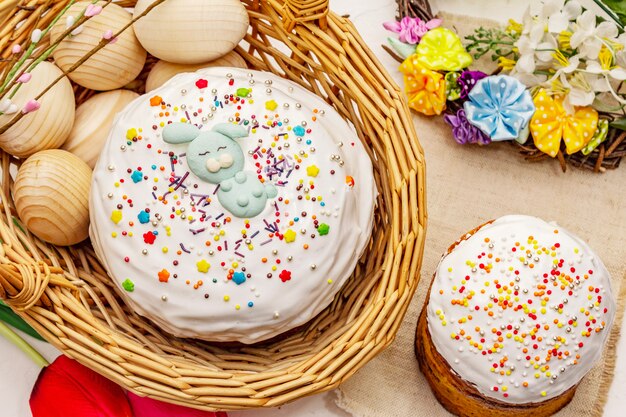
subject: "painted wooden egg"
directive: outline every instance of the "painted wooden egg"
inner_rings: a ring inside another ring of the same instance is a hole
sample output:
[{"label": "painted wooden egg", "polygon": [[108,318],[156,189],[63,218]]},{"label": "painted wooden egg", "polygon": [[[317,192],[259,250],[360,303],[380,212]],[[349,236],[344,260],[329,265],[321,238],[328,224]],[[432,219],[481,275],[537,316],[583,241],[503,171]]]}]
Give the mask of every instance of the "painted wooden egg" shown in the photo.
[{"label": "painted wooden egg", "polygon": [[[247,12],[240,0],[169,0],[157,6],[146,15],[133,24],[136,36],[147,51],[158,58],[172,63],[193,64],[211,61],[233,50],[245,35],[249,24]],[[135,8],[134,17],[138,16],[152,4],[154,0],[138,0]]]},{"label": "painted wooden egg", "polygon": [[41,239],[52,244],[63,246],[75,244],[87,239],[89,222],[89,193],[91,181],[92,171],[86,163],[76,156],[66,151],[56,149],[38,152],[27,159],[19,168],[15,181],[13,193],[14,200],[19,217],[28,230]]},{"label": "painted wooden egg", "polygon": [[[92,56],[73,72],[68,75],[71,80],[84,87],[96,90],[110,90],[122,87],[137,77],[143,68],[147,54],[138,41],[132,29],[129,28],[116,38],[111,40],[107,45]],[[80,26],[79,33],[64,39],[53,52],[55,62],[62,70],[67,70],[100,42],[104,38],[110,37],[130,22],[132,18],[131,14],[118,5],[112,3],[107,5],[97,14]],[[101,7],[106,2],[100,2],[93,6],[90,2],[83,1],[75,3],[64,15],[71,19],[77,19],[80,13],[90,7],[93,13],[98,12],[93,7]],[[52,27],[50,34],[51,42],[55,42],[66,29],[68,21],[63,17]]]},{"label": "painted wooden egg", "polygon": [[86,101],[76,109],[76,116],[73,128],[67,140],[64,144],[62,148],[74,154],[84,161],[93,169],[97,161],[103,146],[109,134],[110,128],[117,113],[121,111],[129,103],[140,95],[132,91],[123,89],[105,92],[97,94]]},{"label": "painted wooden egg", "polygon": [[[65,76],[58,82],[37,101],[31,101],[56,79],[62,75],[62,71],[53,64],[45,61],[38,64],[24,79],[30,78],[27,82],[22,83],[15,96],[10,99],[14,111],[30,111],[0,136],[0,147],[8,153],[18,157],[27,157],[41,150],[56,148],[60,147],[68,137],[74,123],[75,109],[75,100],[73,90],[70,82]],[[0,118],[0,126],[7,125],[15,115],[11,114],[2,114]]]},{"label": "painted wooden egg", "polygon": [[243,68],[247,68],[246,62],[240,55],[233,51],[215,60],[209,62],[197,64],[179,64],[162,61],[157,62],[151,70],[146,81],[146,93],[161,86],[167,81],[175,75],[186,72],[194,72],[199,69],[203,68],[221,66]]}]

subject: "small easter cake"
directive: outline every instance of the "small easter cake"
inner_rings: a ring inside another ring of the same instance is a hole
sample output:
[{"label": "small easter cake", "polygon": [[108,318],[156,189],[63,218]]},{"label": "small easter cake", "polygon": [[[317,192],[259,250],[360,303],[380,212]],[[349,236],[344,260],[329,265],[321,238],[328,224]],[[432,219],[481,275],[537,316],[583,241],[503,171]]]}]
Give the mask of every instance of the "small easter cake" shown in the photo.
[{"label": "small easter cake", "polygon": [[602,262],[586,243],[559,226],[530,216],[509,215],[488,223],[465,235],[449,249],[438,265],[427,301],[418,322],[416,350],[420,367],[437,398],[448,411],[460,416],[518,416],[539,417],[551,415],[571,401],[578,384],[600,358],[614,318],[616,303],[611,291],[610,276]]},{"label": "small easter cake", "polygon": [[176,336],[219,341],[260,342],[305,323],[329,304],[352,272],[371,235],[376,190],[370,158],[356,135],[335,110],[306,89],[270,73],[222,67],[214,67],[177,75],[162,87],[134,100],[116,118],[93,175],[90,203],[91,239],[98,255],[131,308]]}]

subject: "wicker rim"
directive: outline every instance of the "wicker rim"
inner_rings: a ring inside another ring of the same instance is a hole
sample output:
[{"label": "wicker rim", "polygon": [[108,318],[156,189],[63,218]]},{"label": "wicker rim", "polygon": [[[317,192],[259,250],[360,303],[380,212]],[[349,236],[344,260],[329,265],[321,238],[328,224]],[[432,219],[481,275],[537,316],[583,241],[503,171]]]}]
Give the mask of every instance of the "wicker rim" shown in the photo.
[{"label": "wicker rim", "polygon": [[[351,22],[328,11],[328,0],[242,0],[250,15],[251,29],[237,50],[252,68],[273,72],[300,84],[325,99],[353,124],[372,160],[379,191],[372,238],[353,275],[329,307],[305,325],[280,337],[251,346],[209,343],[191,339],[179,339],[168,335],[123,305],[88,242],[68,248],[46,245],[20,226],[11,196],[13,181],[9,168],[20,165],[20,160],[0,151],[2,167],[0,233],[0,296],[59,350],[136,394],[206,410],[224,410],[276,406],[298,398],[335,388],[392,342],[418,284],[426,228],[425,171],[423,152],[417,139],[407,104],[395,83],[362,40]],[[26,43],[33,29],[45,26],[51,14],[68,4],[68,0],[23,0],[30,8],[16,7],[2,26],[13,28],[18,21],[27,20],[18,30],[0,31],[0,52],[5,58],[13,43]],[[82,102],[94,92],[76,88],[77,101]],[[121,2],[125,6],[134,6],[134,0]]]}]

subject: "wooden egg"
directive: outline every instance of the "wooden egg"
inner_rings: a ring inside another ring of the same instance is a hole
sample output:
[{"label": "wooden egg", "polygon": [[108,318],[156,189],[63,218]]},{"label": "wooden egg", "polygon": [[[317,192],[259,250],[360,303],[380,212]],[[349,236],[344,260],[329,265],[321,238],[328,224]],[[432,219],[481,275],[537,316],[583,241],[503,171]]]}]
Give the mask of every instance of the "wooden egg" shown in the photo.
[{"label": "wooden egg", "polygon": [[76,156],[64,150],[45,150],[37,153],[28,158],[19,169],[15,180],[13,194],[14,200],[19,217],[28,230],[44,241],[61,246],[76,244],[87,238],[89,222],[89,195],[92,171],[86,163]]},{"label": "wooden egg", "polygon": [[[27,157],[41,150],[56,148],[60,147],[68,137],[74,123],[75,109],[75,102],[73,90],[70,81],[65,76],[38,100],[40,108],[27,114],[0,136],[0,147],[8,153],[18,157]],[[38,95],[58,77],[63,72],[53,64],[45,61],[38,64],[31,73],[31,80],[23,84],[11,100],[19,110],[24,109],[27,103]],[[0,126],[6,125],[15,115],[0,115]]]},{"label": "wooden egg", "polygon": [[[135,36],[132,28],[128,28],[118,38],[101,49],[74,71],[68,75],[71,80],[84,87],[96,90],[110,90],[122,87],[137,77],[143,68],[147,54]],[[83,24],[80,33],[64,39],[53,52],[55,62],[62,70],[67,70],[100,42],[108,31],[115,33],[131,21],[132,15],[117,4],[108,4],[99,14],[91,18]],[[51,42],[55,42],[66,29],[66,18],[64,17],[53,26],[50,32]],[[65,16],[78,18],[79,14],[92,2],[82,1],[76,3],[70,7]],[[103,6],[106,2],[100,2],[96,5]]]},{"label": "wooden egg", "polygon": [[105,142],[108,137],[110,128],[117,113],[121,111],[129,103],[140,95],[130,90],[114,90],[97,94],[86,101],[76,109],[76,116],[73,128],[67,140],[64,144],[62,148],[74,154],[84,161],[93,169],[97,161]]},{"label": "wooden egg", "polygon": [[215,60],[209,62],[197,64],[179,64],[162,61],[157,62],[151,70],[146,81],[146,92],[151,91],[161,86],[167,81],[175,75],[186,72],[194,72],[199,69],[208,67],[223,66],[243,68],[247,68],[246,62],[240,55],[233,51]]},{"label": "wooden egg", "polygon": [[[136,36],[147,51],[158,58],[172,63],[193,64],[211,61],[233,50],[245,35],[249,24],[249,20],[246,9],[239,0],[169,0],[153,8],[149,13],[133,24]],[[138,0],[134,12],[135,17],[142,13],[155,0]]]}]

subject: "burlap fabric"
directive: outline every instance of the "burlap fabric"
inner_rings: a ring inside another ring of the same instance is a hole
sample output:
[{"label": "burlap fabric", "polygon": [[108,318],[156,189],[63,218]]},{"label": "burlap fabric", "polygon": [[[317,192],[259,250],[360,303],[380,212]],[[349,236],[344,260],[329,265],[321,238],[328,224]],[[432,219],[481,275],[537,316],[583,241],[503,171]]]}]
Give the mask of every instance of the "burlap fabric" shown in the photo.
[{"label": "burlap fabric", "polygon": [[[339,406],[359,417],[450,416],[436,401],[418,367],[413,346],[417,319],[436,266],[443,252],[463,233],[491,219],[508,214],[528,214],[555,221],[588,242],[603,260],[612,275],[612,287],[620,306],[603,358],[581,383],[571,404],[559,412],[556,416],[601,416],[613,375],[616,351],[626,298],[626,287],[623,283],[626,273],[626,166],[603,174],[595,174],[570,168],[567,173],[561,173],[559,164],[553,161],[530,163],[524,161],[510,143],[497,143],[485,147],[456,145],[449,129],[441,117],[428,118],[415,115],[414,120],[426,156],[427,170],[428,230],[420,286],[394,343],[339,388]],[[446,16],[445,21],[463,32],[489,22],[455,16]]]}]

